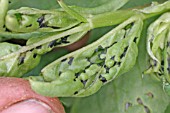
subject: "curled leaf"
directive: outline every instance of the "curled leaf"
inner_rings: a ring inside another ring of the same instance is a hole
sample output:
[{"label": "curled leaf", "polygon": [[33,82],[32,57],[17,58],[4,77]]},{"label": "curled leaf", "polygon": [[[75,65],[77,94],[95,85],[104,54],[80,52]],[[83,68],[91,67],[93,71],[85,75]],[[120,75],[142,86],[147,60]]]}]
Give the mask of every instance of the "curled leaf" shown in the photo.
[{"label": "curled leaf", "polygon": [[164,14],[149,26],[148,30],[147,43],[147,50],[150,57],[150,66],[148,70],[145,73],[154,75],[155,76],[158,78],[159,78],[165,82],[166,82],[170,83],[170,43],[170,31],[169,27],[170,23],[170,13],[166,13]]},{"label": "curled leaf", "polygon": [[33,89],[39,93],[43,95],[50,96],[71,96],[78,97],[87,96],[92,94],[99,90],[103,85],[111,81],[116,77],[126,72],[134,66],[138,52],[137,44],[139,40],[142,28],[143,22],[137,17],[132,17],[114,29],[97,41],[92,44],[85,47],[67,55],[62,57],[48,65],[42,70],[40,75],[42,76],[40,81],[33,77],[30,78],[30,82]]}]

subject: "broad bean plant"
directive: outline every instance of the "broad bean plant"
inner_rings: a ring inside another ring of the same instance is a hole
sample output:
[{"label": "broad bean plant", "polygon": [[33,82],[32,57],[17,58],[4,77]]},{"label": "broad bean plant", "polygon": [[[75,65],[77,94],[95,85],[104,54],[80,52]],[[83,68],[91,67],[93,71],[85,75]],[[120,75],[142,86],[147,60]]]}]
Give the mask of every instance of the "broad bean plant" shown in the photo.
[{"label": "broad bean plant", "polygon": [[[170,95],[170,32],[169,28],[170,22],[170,13],[168,12],[170,9],[170,1],[160,4],[154,3],[150,6],[140,9],[118,10],[120,8],[128,1],[126,0],[122,0],[121,4],[117,5],[114,5],[114,1],[103,6],[94,8],[85,8],[74,6],[68,6],[61,0],[57,0],[61,8],[50,10],[43,10],[27,7],[22,7],[18,9],[14,9],[8,10],[9,0],[0,0],[0,50],[1,48],[0,57],[0,76],[13,77],[21,77],[36,67],[39,63],[42,55],[53,50],[55,48],[69,45],[79,40],[89,31],[95,28],[110,26],[115,26],[112,30],[96,41],[82,48],[63,56],[55,61],[44,67],[39,75],[40,76],[30,76],[24,79],[28,79],[33,90],[43,95],[53,97],[82,97],[91,95],[98,91],[102,86],[112,81],[117,77],[127,72],[135,65],[138,54],[138,43],[140,39],[143,28],[143,20],[156,16],[161,16],[148,27],[146,47],[150,60],[148,61],[149,67],[144,73],[152,76],[163,82],[163,87]],[[26,40],[26,43],[23,47],[22,45],[7,42],[12,39],[22,39]]]}]

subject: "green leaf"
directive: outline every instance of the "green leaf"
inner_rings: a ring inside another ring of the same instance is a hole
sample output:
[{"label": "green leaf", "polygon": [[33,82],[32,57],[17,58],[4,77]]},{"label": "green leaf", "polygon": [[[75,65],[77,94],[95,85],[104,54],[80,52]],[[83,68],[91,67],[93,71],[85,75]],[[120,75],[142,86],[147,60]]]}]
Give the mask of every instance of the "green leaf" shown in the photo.
[{"label": "green leaf", "polygon": [[[50,96],[58,96],[62,97],[73,96],[87,96],[92,94],[99,90],[102,85],[107,83],[112,80],[116,77],[126,72],[134,66],[138,52],[137,45],[140,38],[140,34],[142,29],[143,22],[137,17],[132,17],[115,28],[94,43],[76,51],[60,58],[50,64],[43,69],[42,68],[41,74],[44,80],[43,81],[39,81],[35,79],[30,81],[32,88],[39,93],[43,95]],[[46,87],[46,90],[41,88]]]},{"label": "green leaf", "polygon": [[161,83],[151,80],[153,79],[148,76],[144,76],[146,77],[142,78],[142,75],[137,72],[138,71],[140,71],[136,68],[132,68],[136,70],[136,73],[135,71],[134,71],[130,73],[127,73],[122,76],[121,76],[112,83],[109,83],[111,84],[105,86],[96,94],[86,98],[80,98],[76,99],[76,101],[73,105],[72,109],[70,113],[79,113],[81,110],[81,113],[88,113],[86,112],[93,113],[145,113],[146,107],[145,109],[144,105],[145,107],[146,105],[150,112],[146,112],[147,113],[164,113],[164,111],[169,103],[169,99],[162,89],[161,84]]}]

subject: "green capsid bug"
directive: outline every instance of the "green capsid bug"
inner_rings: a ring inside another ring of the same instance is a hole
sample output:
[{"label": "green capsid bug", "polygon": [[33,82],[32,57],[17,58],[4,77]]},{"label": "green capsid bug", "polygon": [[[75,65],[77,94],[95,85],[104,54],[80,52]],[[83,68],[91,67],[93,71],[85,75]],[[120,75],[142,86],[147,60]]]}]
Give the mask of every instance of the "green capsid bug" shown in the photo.
[{"label": "green capsid bug", "polygon": [[67,55],[62,57],[55,61],[50,64],[43,69],[42,70],[40,76],[41,80],[37,79],[33,77],[30,78],[30,83],[33,89],[37,92],[43,95],[55,97],[55,96],[60,97],[81,97],[90,95],[96,92],[105,84],[111,81],[116,77],[126,72],[133,67],[136,61],[138,50],[137,46],[140,36],[142,30],[143,22],[139,17],[136,16],[129,19],[118,26],[105,35],[101,38],[95,42],[89,45]]},{"label": "green capsid bug", "polygon": [[147,43],[147,51],[150,57],[150,66],[148,70],[144,73],[151,74],[162,80],[163,79],[165,78],[166,80],[166,82],[170,83],[170,32],[169,28],[170,22],[170,13],[166,13],[164,14],[149,26],[148,30]]}]

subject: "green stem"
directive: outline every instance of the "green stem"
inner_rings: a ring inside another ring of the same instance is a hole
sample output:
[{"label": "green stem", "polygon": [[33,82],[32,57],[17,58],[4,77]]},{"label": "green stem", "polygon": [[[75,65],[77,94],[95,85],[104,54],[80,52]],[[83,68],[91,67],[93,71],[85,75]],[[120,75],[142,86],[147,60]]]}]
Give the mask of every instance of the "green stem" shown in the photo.
[{"label": "green stem", "polygon": [[152,17],[157,16],[164,13],[168,11],[170,11],[170,1],[167,1],[167,2],[153,6],[147,7],[143,9],[139,9],[133,10],[135,9],[129,10],[122,10],[110,12],[105,13],[96,15],[89,15],[91,16],[89,20],[90,25],[91,23],[92,28],[102,27],[115,25],[121,23],[131,17],[137,15],[135,16],[140,16],[142,20],[144,20]]},{"label": "green stem", "polygon": [[93,18],[89,19],[89,23],[91,24],[92,28],[95,28],[108,26],[115,25],[121,23],[134,15],[135,15],[136,12],[131,10],[129,11],[125,10],[127,11],[123,10],[118,10],[120,11],[117,11],[106,13],[93,16],[91,17]]}]

